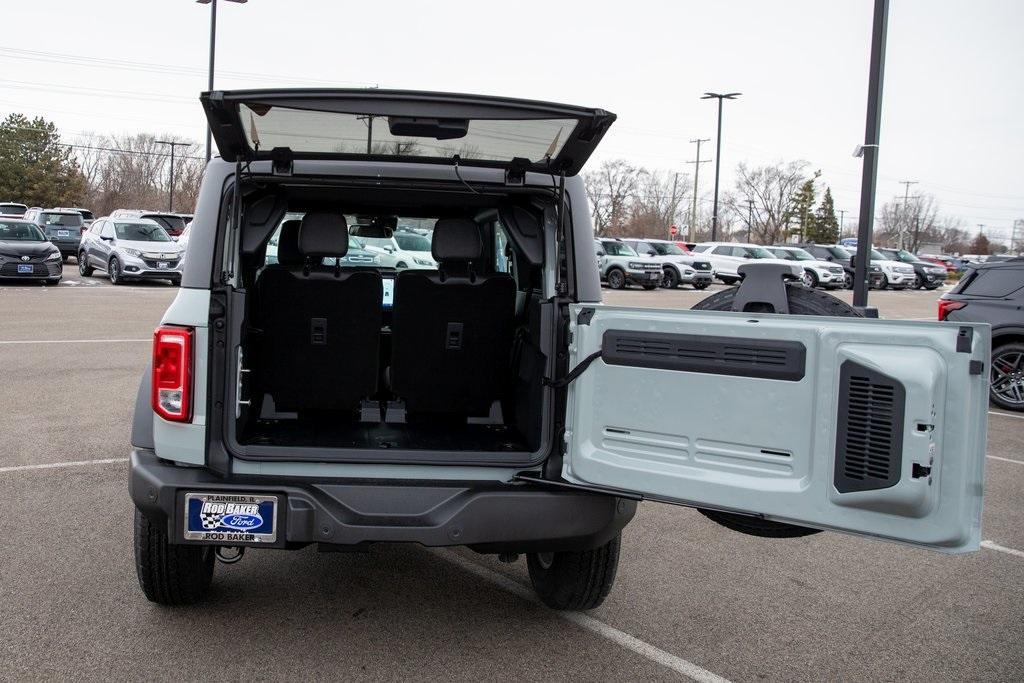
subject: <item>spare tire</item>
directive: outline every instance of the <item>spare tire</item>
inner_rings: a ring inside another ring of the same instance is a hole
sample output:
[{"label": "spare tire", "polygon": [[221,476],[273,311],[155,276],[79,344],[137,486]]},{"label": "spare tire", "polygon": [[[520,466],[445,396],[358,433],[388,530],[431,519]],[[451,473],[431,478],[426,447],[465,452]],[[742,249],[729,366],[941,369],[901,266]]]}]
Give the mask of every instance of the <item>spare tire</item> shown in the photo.
[{"label": "spare tire", "polygon": [[[713,521],[732,530],[754,536],[772,538],[792,538],[806,536],[818,533],[819,529],[798,526],[741,514],[698,508],[699,512]],[[824,292],[795,283],[787,283],[786,288],[789,313],[796,315],[819,315],[845,317],[864,317],[856,309],[837,298]],[[740,287],[734,287],[714,294],[694,305],[692,310],[730,311]],[[744,312],[775,313],[774,309],[768,304],[750,304]]]}]

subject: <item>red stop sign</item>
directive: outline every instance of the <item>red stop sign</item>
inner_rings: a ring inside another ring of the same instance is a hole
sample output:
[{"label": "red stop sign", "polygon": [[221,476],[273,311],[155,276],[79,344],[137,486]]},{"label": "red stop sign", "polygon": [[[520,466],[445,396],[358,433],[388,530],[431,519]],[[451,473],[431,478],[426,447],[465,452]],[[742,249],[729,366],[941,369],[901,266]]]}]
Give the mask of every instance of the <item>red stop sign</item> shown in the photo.
[{"label": "red stop sign", "polygon": [[672,225],[670,229],[670,234],[675,237],[678,233],[678,228],[676,225]]}]

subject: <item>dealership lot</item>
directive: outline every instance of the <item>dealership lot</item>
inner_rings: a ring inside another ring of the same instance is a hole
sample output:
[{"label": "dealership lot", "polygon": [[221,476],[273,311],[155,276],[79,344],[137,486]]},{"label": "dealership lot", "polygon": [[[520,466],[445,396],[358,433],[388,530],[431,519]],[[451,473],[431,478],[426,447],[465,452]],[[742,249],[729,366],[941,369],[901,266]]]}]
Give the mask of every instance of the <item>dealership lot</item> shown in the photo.
[{"label": "dealership lot", "polygon": [[[172,610],[147,603],[137,588],[131,551],[131,509],[126,482],[129,422],[139,376],[148,358],[151,332],[177,289],[160,283],[112,287],[104,277],[81,278],[72,264],[59,287],[0,285],[0,354],[4,398],[0,421],[0,669],[13,678],[201,678],[280,678],[301,670],[306,678],[403,678],[714,679],[1004,680],[1018,678],[1024,665],[1024,414],[990,411],[984,536],[992,546],[972,555],[952,557],[829,533],[789,540],[756,539],[725,530],[688,509],[645,503],[625,533],[619,580],[606,604],[584,617],[562,617],[528,600],[525,562],[508,565],[467,551],[385,546],[363,553],[318,554],[313,547],[296,553],[253,552],[237,565],[218,565],[212,597],[201,606]],[[872,292],[871,299],[885,317],[934,320],[938,292]],[[606,303],[687,308],[720,288],[706,290],[605,291]]]}]

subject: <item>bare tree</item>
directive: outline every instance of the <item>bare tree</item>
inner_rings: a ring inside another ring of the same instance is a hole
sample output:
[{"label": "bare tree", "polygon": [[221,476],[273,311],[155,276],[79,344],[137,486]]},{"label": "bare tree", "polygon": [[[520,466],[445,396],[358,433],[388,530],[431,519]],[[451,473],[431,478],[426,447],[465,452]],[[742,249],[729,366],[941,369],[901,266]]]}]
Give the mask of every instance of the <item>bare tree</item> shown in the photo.
[{"label": "bare tree", "polygon": [[803,161],[781,162],[771,165],[749,167],[743,162],[737,166],[734,191],[726,195],[723,204],[731,214],[732,220],[744,231],[749,232],[751,241],[762,244],[770,244],[785,240],[794,195],[807,178],[805,170],[809,163]]},{"label": "bare tree", "polygon": [[626,223],[638,183],[641,171],[624,160],[606,160],[596,171],[586,174],[584,178],[586,190],[591,207],[596,236],[601,236],[613,234],[620,234]]},{"label": "bare tree", "polygon": [[923,195],[905,200],[897,197],[883,205],[879,219],[880,227],[878,238],[880,242],[900,248],[905,248],[916,253],[922,243],[938,241],[941,237],[937,202],[932,195]]},{"label": "bare tree", "polygon": [[688,176],[675,173],[664,173],[641,169],[637,176],[637,185],[633,199],[630,204],[628,221],[623,225],[620,234],[624,236],[665,238],[669,236],[670,226],[679,221],[679,214],[685,209],[689,184]]}]

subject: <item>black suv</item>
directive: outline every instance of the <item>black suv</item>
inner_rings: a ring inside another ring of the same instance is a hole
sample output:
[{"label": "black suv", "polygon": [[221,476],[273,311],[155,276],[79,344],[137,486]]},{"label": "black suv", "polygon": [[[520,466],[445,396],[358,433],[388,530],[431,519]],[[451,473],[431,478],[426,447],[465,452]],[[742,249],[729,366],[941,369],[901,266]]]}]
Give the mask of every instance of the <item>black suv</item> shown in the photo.
[{"label": "black suv", "polygon": [[1006,261],[980,264],[968,270],[956,287],[938,301],[938,320],[984,322],[992,324],[992,356],[990,376],[990,398],[992,403],[1004,409],[1024,411],[1024,258],[1016,258]]},{"label": "black suv", "polygon": [[947,268],[931,262],[925,261],[905,249],[879,248],[879,252],[893,260],[902,262],[912,266],[915,272],[915,278],[914,289],[922,289],[933,290],[942,285],[947,276]]}]

